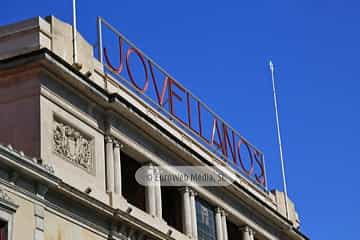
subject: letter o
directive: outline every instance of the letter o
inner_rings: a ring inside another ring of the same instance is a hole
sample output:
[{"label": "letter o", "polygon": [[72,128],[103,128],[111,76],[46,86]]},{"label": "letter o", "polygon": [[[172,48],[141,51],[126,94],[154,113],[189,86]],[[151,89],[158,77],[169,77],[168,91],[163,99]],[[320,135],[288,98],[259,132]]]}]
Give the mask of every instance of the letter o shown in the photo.
[{"label": "letter o", "polygon": [[[238,155],[240,164],[243,171],[249,176],[253,174],[254,170],[254,161],[253,157],[252,152],[249,145],[244,141],[241,139],[240,138],[237,145],[238,151],[237,150]],[[246,147],[247,148],[250,159],[250,168],[251,169],[247,170],[243,162],[243,160],[241,156],[241,144],[244,144]]]},{"label": "letter o", "polygon": [[[137,49],[132,47],[127,50],[126,59],[126,64],[128,75],[130,79],[130,80],[133,84],[141,93],[145,93],[147,91],[149,84],[148,72],[147,69],[144,58],[141,53]],[[133,52],[138,56],[141,61],[144,68],[145,76],[145,83],[143,88],[142,88],[136,83],[134,79],[130,68],[129,61],[130,56]]]}]

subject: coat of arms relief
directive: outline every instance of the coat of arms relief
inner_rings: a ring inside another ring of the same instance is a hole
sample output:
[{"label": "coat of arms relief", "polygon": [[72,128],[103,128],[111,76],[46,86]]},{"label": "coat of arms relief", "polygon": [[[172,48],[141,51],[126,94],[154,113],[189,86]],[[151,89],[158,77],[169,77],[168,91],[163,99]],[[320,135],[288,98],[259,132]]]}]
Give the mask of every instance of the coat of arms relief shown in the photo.
[{"label": "coat of arms relief", "polygon": [[64,123],[54,120],[53,138],[54,152],[61,157],[72,163],[76,166],[81,168],[88,172],[93,172],[94,166],[93,148],[91,139],[86,137],[80,132],[72,127]]}]

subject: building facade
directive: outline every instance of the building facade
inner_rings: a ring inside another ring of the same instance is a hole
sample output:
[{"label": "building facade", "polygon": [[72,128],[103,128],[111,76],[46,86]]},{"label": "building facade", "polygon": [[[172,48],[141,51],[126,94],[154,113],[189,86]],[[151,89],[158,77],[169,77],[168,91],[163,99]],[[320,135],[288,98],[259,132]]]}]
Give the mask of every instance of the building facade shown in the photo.
[{"label": "building facade", "polygon": [[[279,240],[298,240],[309,239],[299,231],[300,222],[293,203],[289,200],[288,218],[284,206],[284,193],[265,190],[234,171],[222,160],[177,126],[167,117],[105,71],[103,64],[94,57],[94,49],[78,32],[77,45],[77,63],[73,61],[72,27],[54,17],[36,18],[0,27],[0,226],[0,240],[66,240],[70,239],[83,240],[127,239],[132,240]],[[185,166],[222,166],[227,174],[236,176],[232,184],[222,187],[209,187],[192,184],[188,186],[164,186],[158,183],[146,186],[139,184],[135,177],[136,171],[144,165],[155,171],[161,167],[178,165]]]}]

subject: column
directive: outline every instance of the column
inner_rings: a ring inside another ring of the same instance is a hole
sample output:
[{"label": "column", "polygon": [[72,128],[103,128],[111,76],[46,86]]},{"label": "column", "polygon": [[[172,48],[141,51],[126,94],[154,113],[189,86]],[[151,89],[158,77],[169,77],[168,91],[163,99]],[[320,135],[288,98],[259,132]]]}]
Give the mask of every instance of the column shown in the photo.
[{"label": "column", "polygon": [[228,240],[227,222],[226,221],[226,214],[224,210],[221,211],[222,224],[223,236],[223,240]]},{"label": "column", "polygon": [[217,240],[224,240],[223,237],[222,223],[221,210],[220,208],[216,208],[215,215],[216,230]]},{"label": "column", "polygon": [[121,147],[118,141],[114,141],[114,190],[116,194],[122,195],[122,187],[121,170],[121,153],[120,149]]},{"label": "column", "polygon": [[162,218],[162,204],[161,189],[160,172],[159,168],[157,166],[155,167],[154,168],[155,191],[156,201],[156,216],[160,218]]},{"label": "column", "polygon": [[183,215],[182,213],[183,230],[186,235],[190,237],[192,235],[191,218],[192,218],[191,215],[190,196],[189,188],[185,187],[181,189],[182,197]]},{"label": "column", "polygon": [[191,211],[191,215],[192,231],[192,235],[194,239],[196,239],[198,238],[197,225],[196,206],[195,198],[196,194],[196,192],[195,191],[191,189],[190,192],[190,197]]},{"label": "column", "polygon": [[254,240],[254,234],[253,230],[249,227],[248,226],[244,226],[240,228],[242,238],[240,239],[243,240]]},{"label": "column", "polygon": [[110,136],[106,136],[105,140],[106,148],[106,175],[107,191],[108,193],[112,193],[114,189],[113,190],[114,178],[114,165],[113,146],[113,142]]},{"label": "column", "polygon": [[156,200],[155,191],[154,172],[154,168],[152,164],[150,163],[148,167],[148,171],[147,174],[148,180],[147,185],[145,188],[145,195],[146,207],[146,211],[153,216],[156,216]]},{"label": "column", "polygon": [[255,231],[254,230],[250,228],[250,239],[252,240],[256,239],[254,238],[255,234]]}]

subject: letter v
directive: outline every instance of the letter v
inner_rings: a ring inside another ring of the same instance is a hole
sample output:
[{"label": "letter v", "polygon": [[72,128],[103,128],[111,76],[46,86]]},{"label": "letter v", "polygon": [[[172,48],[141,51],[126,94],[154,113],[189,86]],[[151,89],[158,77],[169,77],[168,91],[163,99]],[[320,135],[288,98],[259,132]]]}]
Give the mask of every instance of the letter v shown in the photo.
[{"label": "letter v", "polygon": [[168,90],[168,84],[170,80],[171,82],[171,77],[170,79],[167,75],[165,78],[162,89],[161,94],[160,96],[160,94],[156,78],[155,77],[155,76],[152,65],[150,61],[148,61],[149,66],[152,78],[154,85],[155,90],[158,102],[158,104],[162,107],[163,107],[165,103],[164,100],[166,92],[167,88]]}]

